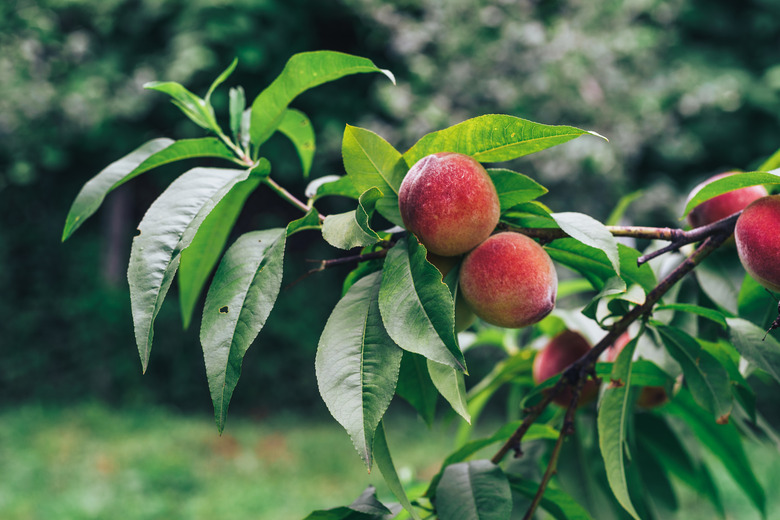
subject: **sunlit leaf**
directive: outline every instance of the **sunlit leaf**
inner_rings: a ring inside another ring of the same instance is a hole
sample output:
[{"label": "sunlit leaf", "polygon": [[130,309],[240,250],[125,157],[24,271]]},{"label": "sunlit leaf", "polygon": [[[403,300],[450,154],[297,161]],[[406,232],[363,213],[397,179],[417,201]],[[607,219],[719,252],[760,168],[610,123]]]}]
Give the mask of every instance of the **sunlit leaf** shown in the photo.
[{"label": "sunlit leaf", "polygon": [[315,362],[316,374],[320,393],[331,414],[349,433],[355,447],[366,465],[371,468],[374,433],[395,392],[403,351],[397,347],[385,330],[379,311],[378,300],[382,274],[378,272],[367,276],[356,282],[334,308],[321,335]]},{"label": "sunlit leaf", "polygon": [[696,206],[709,199],[730,191],[750,186],[766,184],[780,184],[780,176],[765,172],[752,172],[738,173],[710,182],[700,189],[687,203],[682,216],[684,217]]},{"label": "sunlit leaf", "polygon": [[394,82],[394,78],[389,71],[377,68],[369,59],[331,51],[316,51],[296,54],[291,57],[278,77],[254,99],[251,109],[251,143],[257,148],[268,139],[281,123],[286,108],[298,95],[309,89],[351,74],[379,72],[384,74]]},{"label": "sunlit leaf", "polygon": [[572,238],[586,245],[601,251],[606,255],[612,266],[616,274],[620,275],[620,269],[621,265],[618,250],[618,244],[615,238],[607,228],[602,224],[588,215],[574,212],[565,212],[563,213],[553,213],[552,217],[560,227],[564,231]]},{"label": "sunlit leaf", "polygon": [[286,233],[285,228],[275,228],[267,230],[250,232],[241,236],[230,246],[220,262],[206,296],[200,333],[207,377],[219,432],[223,430],[231,397],[238,381],[244,356],[264,325],[276,301],[281,287]]},{"label": "sunlit leaf", "polygon": [[308,178],[310,171],[316,147],[314,130],[311,123],[308,118],[304,113],[287,107],[278,128],[279,132],[286,136],[293,144],[301,161],[304,178]]},{"label": "sunlit leaf", "polygon": [[323,222],[322,231],[323,238],[331,245],[338,248],[347,250],[357,247],[365,247],[375,244],[380,241],[380,236],[370,228],[370,219],[378,200],[382,198],[382,193],[379,189],[374,187],[361,194],[356,209],[348,212],[327,216]]},{"label": "sunlit leaf", "polygon": [[556,126],[546,125],[503,114],[488,114],[467,120],[448,128],[425,135],[403,155],[409,167],[427,155],[439,152],[456,152],[471,156],[481,162],[500,162],[507,161],[561,144],[585,134],[599,135],[594,133],[568,126]]},{"label": "sunlit leaf", "polygon": [[246,108],[246,102],[245,93],[243,87],[239,86],[229,90],[229,103],[230,127],[233,138],[235,142],[240,142],[242,133],[241,126],[243,115]]},{"label": "sunlit leaf", "polygon": [[395,342],[405,350],[417,353],[435,362],[465,371],[465,362],[454,332],[454,303],[449,288],[442,282],[441,273],[426,260],[426,249],[412,236],[398,240],[385,259],[379,301],[379,306],[386,329]]},{"label": "sunlit leaf", "polygon": [[511,490],[506,476],[500,467],[487,460],[476,460],[446,466],[436,490],[436,503],[439,520],[506,520],[510,516],[512,508]]},{"label": "sunlit leaf", "polygon": [[391,222],[397,225],[403,225],[398,206],[398,190],[408,168],[401,154],[382,138],[373,132],[357,127],[347,125],[344,132],[342,143],[342,157],[347,175],[358,192],[362,193],[373,187],[379,188],[384,196],[377,204],[377,211]]},{"label": "sunlit leaf", "polygon": [[175,82],[149,82],[144,85],[144,88],[161,92],[169,95],[172,99],[173,104],[177,106],[188,118],[204,129],[215,131],[219,130],[213,109],[210,104],[193,93],[180,84]]},{"label": "sunlit leaf", "polygon": [[329,196],[342,196],[347,198],[358,199],[360,194],[354,186],[349,176],[329,175],[312,180],[305,189],[305,195],[312,200],[316,200],[322,197]]},{"label": "sunlit leaf", "polygon": [[206,105],[210,105],[210,100],[211,96],[218,86],[225,82],[228,78],[234,71],[237,66],[238,62],[238,58],[234,58],[230,65],[214,80],[210,86],[204,98]]},{"label": "sunlit leaf", "polygon": [[526,202],[533,200],[547,193],[547,189],[526,175],[506,169],[492,168],[487,170],[499,196],[499,200],[501,213],[520,204]]},{"label": "sunlit leaf", "polygon": [[177,178],[149,208],[140,224],[132,245],[128,270],[128,277],[135,334],[143,369],[146,370],[153,339],[153,325],[181,260],[181,252],[189,246],[202,223],[225,195],[237,184],[247,179],[250,174],[249,170],[240,170],[209,168],[195,168]]}]

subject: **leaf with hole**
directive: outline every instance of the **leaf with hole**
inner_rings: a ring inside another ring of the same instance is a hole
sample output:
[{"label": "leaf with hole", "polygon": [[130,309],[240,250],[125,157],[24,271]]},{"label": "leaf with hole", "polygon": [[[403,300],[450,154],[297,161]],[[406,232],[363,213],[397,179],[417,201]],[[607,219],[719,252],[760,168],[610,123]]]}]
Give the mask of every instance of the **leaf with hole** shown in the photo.
[{"label": "leaf with hole", "polygon": [[193,240],[201,224],[222,199],[237,184],[250,177],[250,170],[207,168],[194,168],[177,178],[150,207],[138,227],[138,233],[133,240],[128,269],[128,279],[130,290],[131,307],[138,349],[144,372],[147,366],[153,338],[154,322],[180,263],[182,251],[188,247]]},{"label": "leaf with hole", "polygon": [[281,227],[267,230],[250,232],[240,236],[228,249],[218,267],[208,291],[204,307],[200,333],[200,338],[217,426],[221,433],[224,427],[229,403],[239,378],[243,359],[247,351],[265,324],[279,294],[282,280],[286,230]]}]

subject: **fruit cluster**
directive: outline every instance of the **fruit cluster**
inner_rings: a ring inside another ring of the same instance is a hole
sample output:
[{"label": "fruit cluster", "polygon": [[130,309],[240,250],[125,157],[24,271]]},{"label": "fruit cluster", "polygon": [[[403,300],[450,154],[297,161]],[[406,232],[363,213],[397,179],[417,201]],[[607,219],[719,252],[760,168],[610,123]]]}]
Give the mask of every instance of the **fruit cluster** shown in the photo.
[{"label": "fruit cluster", "polygon": [[405,177],[399,189],[399,209],[405,225],[429,251],[429,259],[444,275],[464,254],[459,275],[459,294],[463,296],[460,303],[486,322],[503,327],[518,328],[537,323],[554,309],[557,290],[557,275],[551,259],[540,245],[530,238],[517,233],[505,232],[492,234],[498,224],[500,213],[499,197],[489,174],[479,162],[467,155],[445,152],[426,156],[413,165]]}]

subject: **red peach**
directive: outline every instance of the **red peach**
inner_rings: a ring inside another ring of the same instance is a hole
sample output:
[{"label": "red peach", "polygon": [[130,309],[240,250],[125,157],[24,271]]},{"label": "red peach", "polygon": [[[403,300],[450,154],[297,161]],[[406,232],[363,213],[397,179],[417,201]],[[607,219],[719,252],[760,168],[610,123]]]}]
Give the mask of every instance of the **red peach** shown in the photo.
[{"label": "red peach", "polygon": [[444,152],[426,156],[413,165],[402,181],[398,195],[400,213],[407,230],[415,234],[428,251],[441,256],[453,256],[465,253],[484,241],[496,227],[500,214],[498,194],[486,170],[478,161],[464,154]]},{"label": "red peach", "polygon": [[762,198],[750,204],[743,212],[737,221],[735,229],[735,239],[739,258],[746,271],[763,286],[775,292],[780,292],[780,194]]},{"label": "red peach", "polygon": [[503,232],[490,237],[468,254],[463,262],[460,272],[460,287],[464,298],[476,315],[486,322],[503,327],[518,328],[536,323],[550,313],[554,307],[557,293],[557,276],[552,260],[540,245],[527,236],[512,232]]},{"label": "red peach", "polygon": [[[552,338],[542,350],[538,352],[534,360],[532,372],[534,382],[538,384],[561,373],[590,350],[591,346],[583,336],[575,331],[565,330]],[[589,402],[597,395],[599,385],[597,381],[590,380],[585,383],[581,394],[580,405]],[[562,406],[568,406],[573,396],[571,389],[566,389],[552,401]]]},{"label": "red peach", "polygon": [[[703,202],[690,211],[687,218],[689,223],[692,227],[699,227],[709,224],[727,217],[742,210],[750,203],[769,194],[763,185],[757,185],[739,189],[725,193]],[[740,172],[731,171],[715,175],[695,187],[688,197],[689,201],[706,185],[714,181]]]}]

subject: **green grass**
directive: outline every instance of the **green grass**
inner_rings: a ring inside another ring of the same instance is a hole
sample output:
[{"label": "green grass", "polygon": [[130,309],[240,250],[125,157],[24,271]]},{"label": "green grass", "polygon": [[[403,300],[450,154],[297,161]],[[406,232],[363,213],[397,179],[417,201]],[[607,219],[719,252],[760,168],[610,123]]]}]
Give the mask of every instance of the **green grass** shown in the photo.
[{"label": "green grass", "polygon": [[[368,474],[345,432],[334,422],[314,422],[281,418],[259,421],[231,417],[224,434],[218,437],[212,417],[183,416],[159,410],[122,412],[95,405],[64,409],[26,407],[0,413],[0,516],[3,520],[160,519],[172,520],[183,519],[301,519],[311,511],[349,504],[370,484],[376,485],[381,498],[394,502],[377,471]],[[429,479],[447,451],[450,436],[431,433],[423,424],[404,419],[400,428],[389,427],[388,435],[400,473]]]},{"label": "green grass", "polygon": [[[225,432],[220,438],[211,416],[182,415],[160,409],[115,411],[100,405],[82,405],[67,409],[29,406],[0,412],[0,520],[82,520],[86,519],[159,520],[300,520],[313,510],[347,505],[370,484],[376,487],[381,500],[395,502],[377,471],[368,474],[345,432],[333,420],[309,421],[300,417],[277,417],[258,421],[234,416],[229,419]],[[437,428],[429,431],[423,424],[396,412],[387,420],[388,437],[398,471],[406,481],[429,481],[452,446],[452,430]],[[777,449],[746,444],[757,475],[767,491],[768,520],[780,519],[780,496],[773,490],[780,480]],[[716,463],[712,467],[730,519],[749,520],[761,519],[721,466]],[[716,518],[710,506],[677,481],[681,510],[674,515],[675,519],[702,520]]]}]

